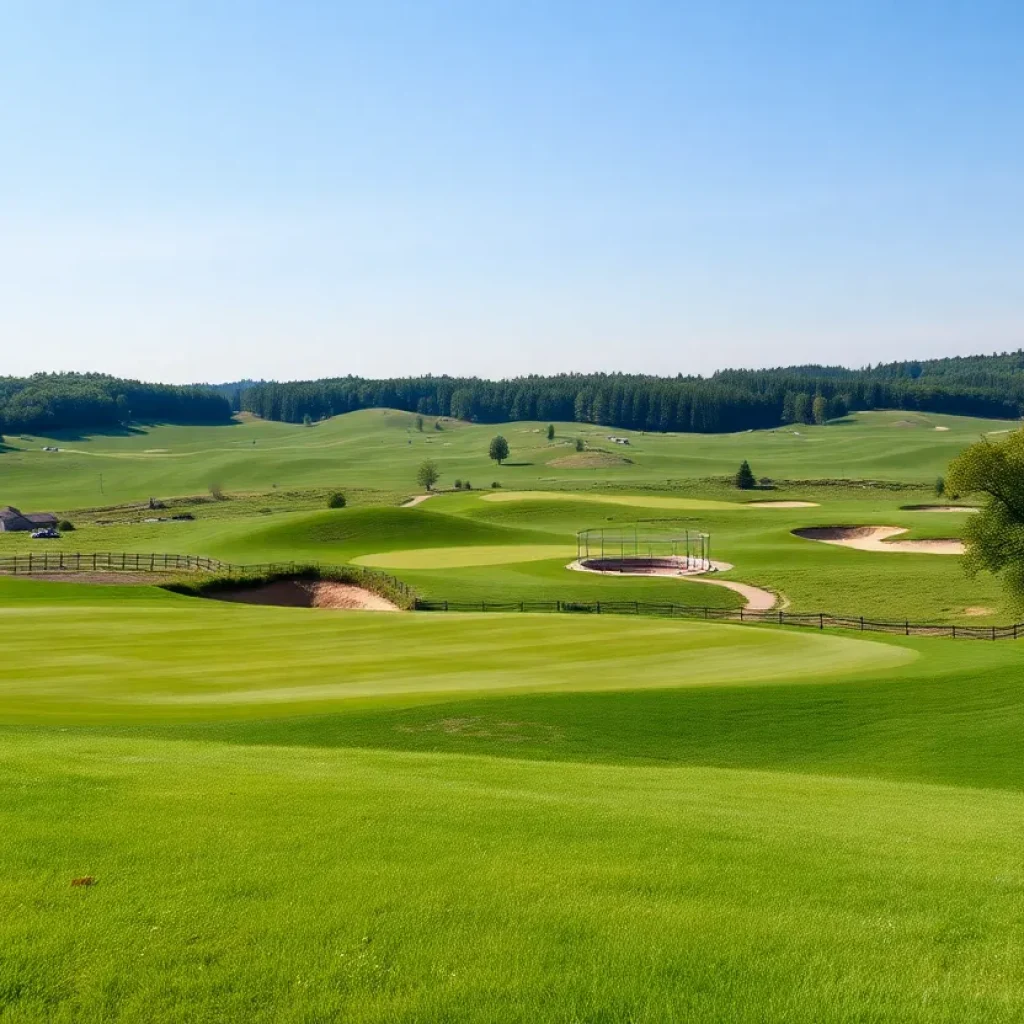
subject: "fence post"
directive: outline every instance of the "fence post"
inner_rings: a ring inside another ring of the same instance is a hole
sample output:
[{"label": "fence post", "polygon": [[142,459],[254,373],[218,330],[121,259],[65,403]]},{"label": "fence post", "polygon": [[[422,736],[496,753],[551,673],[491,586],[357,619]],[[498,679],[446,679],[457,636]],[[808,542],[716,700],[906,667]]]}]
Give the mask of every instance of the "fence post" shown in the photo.
[{"label": "fence post", "polygon": [[704,612],[704,618],[707,619],[709,618],[709,610],[707,606],[705,606],[703,610]]},{"label": "fence post", "polygon": [[742,623],[744,620],[744,610],[742,606],[739,610],[739,619]]},{"label": "fence post", "polygon": [[909,626],[909,622],[905,619],[905,632],[908,637],[910,634]]},{"label": "fence post", "polygon": [[601,606],[600,601],[596,601],[596,611],[599,615],[601,612]]},{"label": "fence post", "polygon": [[824,617],[823,613],[819,613],[819,629],[822,630],[823,628],[823,621]]}]

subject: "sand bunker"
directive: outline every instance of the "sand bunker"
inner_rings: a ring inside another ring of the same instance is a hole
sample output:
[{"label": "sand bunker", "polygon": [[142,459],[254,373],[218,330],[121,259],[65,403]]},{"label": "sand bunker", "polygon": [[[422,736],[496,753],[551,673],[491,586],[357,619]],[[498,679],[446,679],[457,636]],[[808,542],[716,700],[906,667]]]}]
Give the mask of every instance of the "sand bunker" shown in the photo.
[{"label": "sand bunker", "polygon": [[794,500],[781,500],[775,501],[768,500],[764,501],[752,501],[747,503],[748,506],[758,508],[773,508],[792,509],[799,508],[820,507],[819,503],[806,501]]},{"label": "sand bunker", "polygon": [[418,495],[411,498],[400,506],[404,508],[410,507],[414,507],[435,496],[434,494],[424,494],[422,495]]},{"label": "sand bunker", "polygon": [[806,539],[871,552],[906,552],[951,555],[963,554],[964,546],[960,540],[944,539],[890,541],[888,539],[908,532],[905,528],[888,526],[836,526],[803,528],[791,531],[794,535]]},{"label": "sand bunker", "polygon": [[288,607],[307,607],[352,610],[381,611],[399,611],[398,606],[383,597],[355,585],[329,581],[305,580],[279,580],[258,586],[208,592],[204,596],[218,600],[239,603]]},{"label": "sand bunker", "polygon": [[974,506],[954,505],[907,505],[901,507],[902,510],[936,512],[963,513],[971,513],[981,511],[978,507]]},{"label": "sand bunker", "polygon": [[775,607],[778,598],[772,592],[736,581],[711,578],[706,573],[727,571],[734,568],[731,563],[712,561],[710,569],[686,569],[668,559],[654,559],[647,563],[639,563],[633,568],[628,567],[628,561],[622,568],[616,561],[608,559],[604,560],[606,567],[602,568],[600,559],[576,560],[566,567],[572,570],[597,573],[602,575],[660,577],[689,580],[693,582],[714,585],[729,589],[743,597],[747,611],[768,611]]}]

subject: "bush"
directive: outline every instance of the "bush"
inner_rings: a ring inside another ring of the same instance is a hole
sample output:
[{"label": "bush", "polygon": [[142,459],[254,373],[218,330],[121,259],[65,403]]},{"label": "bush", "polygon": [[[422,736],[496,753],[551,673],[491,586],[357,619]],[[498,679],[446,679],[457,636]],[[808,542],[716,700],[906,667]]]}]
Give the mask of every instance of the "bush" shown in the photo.
[{"label": "bush", "polygon": [[462,483],[461,479],[457,478],[454,482],[454,486],[456,490],[462,489]]},{"label": "bush", "polygon": [[75,530],[74,524],[70,521],[65,519],[60,521],[58,524],[58,530],[61,532],[70,532]]},{"label": "bush", "polygon": [[585,443],[581,438],[577,438],[575,442],[575,448],[576,452],[583,452],[585,449]]},{"label": "bush", "polygon": [[493,489],[497,489],[501,488],[501,483],[497,481],[493,481],[491,485],[492,490]]},{"label": "bush", "polygon": [[346,499],[343,493],[339,492],[332,493],[328,500],[328,508],[333,509],[338,509],[346,507]]},{"label": "bush", "polygon": [[465,490],[471,490],[472,488],[471,484],[468,480],[464,482],[463,486]]}]

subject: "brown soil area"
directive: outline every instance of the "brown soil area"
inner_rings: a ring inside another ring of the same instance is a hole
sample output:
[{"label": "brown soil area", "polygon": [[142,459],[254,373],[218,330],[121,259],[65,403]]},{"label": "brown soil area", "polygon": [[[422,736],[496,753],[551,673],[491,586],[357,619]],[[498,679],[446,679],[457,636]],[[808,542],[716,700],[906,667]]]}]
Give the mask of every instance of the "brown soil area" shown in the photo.
[{"label": "brown soil area", "polygon": [[287,607],[324,608],[350,610],[399,611],[398,606],[378,595],[354,585],[328,581],[280,580],[254,587],[243,587],[233,590],[214,591],[204,596],[228,602]]}]

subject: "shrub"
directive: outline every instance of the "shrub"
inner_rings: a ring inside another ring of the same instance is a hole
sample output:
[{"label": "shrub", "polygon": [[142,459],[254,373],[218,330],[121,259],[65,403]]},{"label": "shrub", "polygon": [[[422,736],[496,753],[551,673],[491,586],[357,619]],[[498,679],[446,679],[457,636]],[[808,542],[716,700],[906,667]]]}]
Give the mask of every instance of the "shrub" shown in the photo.
[{"label": "shrub", "polygon": [[60,521],[58,524],[58,530],[61,532],[70,532],[75,530],[74,524],[70,521],[65,519]]},{"label": "shrub", "polygon": [[575,442],[575,448],[576,452],[583,452],[585,449],[585,443],[582,438],[577,438]]},{"label": "shrub", "polygon": [[940,476],[935,480],[934,491],[936,497],[942,497],[945,493],[945,482],[944,477]]},{"label": "shrub", "polygon": [[328,499],[328,508],[333,509],[338,509],[346,507],[346,499],[343,493],[339,492],[333,492]]},{"label": "shrub", "polygon": [[501,488],[501,483],[497,481],[493,481],[491,485],[492,490],[493,489],[497,489]]},{"label": "shrub", "polygon": [[454,486],[456,490],[462,489],[462,483],[461,479],[457,478],[454,482]]},{"label": "shrub", "polygon": [[472,488],[471,484],[468,480],[464,482],[463,486],[465,490],[471,490]]},{"label": "shrub", "polygon": [[555,429],[553,424],[549,424],[547,428],[547,438],[549,442],[554,440],[555,436]]}]

